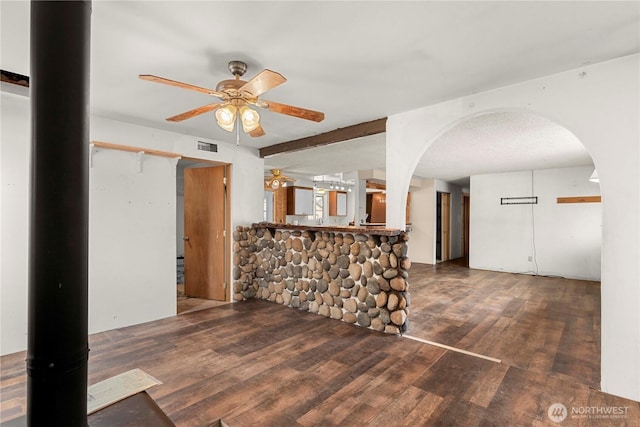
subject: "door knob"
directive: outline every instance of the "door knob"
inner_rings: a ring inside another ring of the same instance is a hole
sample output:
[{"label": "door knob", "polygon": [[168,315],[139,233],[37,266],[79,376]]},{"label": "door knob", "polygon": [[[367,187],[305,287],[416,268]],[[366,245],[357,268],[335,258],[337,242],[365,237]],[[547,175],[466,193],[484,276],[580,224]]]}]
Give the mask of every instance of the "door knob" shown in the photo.
[{"label": "door knob", "polygon": [[189,239],[189,237],[188,236],[184,236],[183,239],[184,241],[188,241]]}]

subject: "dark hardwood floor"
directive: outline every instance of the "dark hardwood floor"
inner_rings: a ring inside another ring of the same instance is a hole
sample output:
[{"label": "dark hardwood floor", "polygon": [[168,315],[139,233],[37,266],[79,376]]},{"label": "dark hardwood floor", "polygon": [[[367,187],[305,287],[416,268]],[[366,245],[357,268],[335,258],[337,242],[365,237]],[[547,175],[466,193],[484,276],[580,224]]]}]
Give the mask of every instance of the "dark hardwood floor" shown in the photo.
[{"label": "dark hardwood floor", "polygon": [[177,314],[181,314],[199,310],[211,308],[230,303],[229,301],[224,301],[210,300],[186,296],[184,292],[184,284],[177,284]]},{"label": "dark hardwood floor", "polygon": [[[231,426],[323,426],[344,425],[399,426],[440,425],[444,426],[639,425],[640,404],[597,391],[588,385],[595,380],[591,358],[599,358],[583,340],[599,342],[597,306],[592,311],[592,319],[579,313],[595,303],[590,295],[597,283],[574,283],[565,290],[563,280],[464,270],[452,263],[436,266],[412,266],[412,322],[410,334],[500,358],[502,364],[396,336],[387,335],[260,300],[223,305],[144,324],[96,334],[90,337],[89,384],[94,383],[133,368],[141,368],[163,382],[148,392],[178,426],[204,426],[220,417]],[[1,357],[0,421],[7,421],[25,413],[25,352]],[[546,411],[553,403],[563,403],[567,409],[593,407],[626,407],[624,419],[568,418],[559,425],[550,420]],[[560,299],[537,300],[545,288]],[[486,289],[472,286],[485,281]],[[582,337],[572,337],[579,330]]]},{"label": "dark hardwood floor", "polygon": [[543,373],[553,373],[598,389],[600,382],[600,283],[596,282],[466,269],[462,259],[435,265],[413,264],[410,273],[411,292],[410,335],[499,359],[505,364]]}]

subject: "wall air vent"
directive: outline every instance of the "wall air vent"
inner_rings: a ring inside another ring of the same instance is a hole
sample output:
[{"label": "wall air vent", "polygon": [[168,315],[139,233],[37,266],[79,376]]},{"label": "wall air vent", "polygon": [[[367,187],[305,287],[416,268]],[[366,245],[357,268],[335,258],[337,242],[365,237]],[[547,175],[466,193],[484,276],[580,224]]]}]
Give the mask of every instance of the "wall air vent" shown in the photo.
[{"label": "wall air vent", "polygon": [[218,148],[217,144],[198,141],[198,150],[212,152],[218,152]]}]

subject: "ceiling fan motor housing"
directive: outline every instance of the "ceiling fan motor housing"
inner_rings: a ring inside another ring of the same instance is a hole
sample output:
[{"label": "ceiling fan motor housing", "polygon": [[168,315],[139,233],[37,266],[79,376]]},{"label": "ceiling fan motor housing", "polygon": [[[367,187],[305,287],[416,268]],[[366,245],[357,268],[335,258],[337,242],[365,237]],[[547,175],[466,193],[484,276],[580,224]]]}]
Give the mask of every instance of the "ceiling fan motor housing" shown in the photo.
[{"label": "ceiling fan motor housing", "polygon": [[229,79],[227,80],[223,80],[218,83],[216,87],[216,91],[221,92],[225,92],[230,90],[232,91],[236,91],[246,83],[247,82],[239,79]]},{"label": "ceiling fan motor housing", "polygon": [[230,61],[228,64],[228,68],[231,73],[235,76],[243,76],[245,73],[247,69],[247,65],[245,62],[234,60],[235,61]]},{"label": "ceiling fan motor housing", "polygon": [[247,64],[241,61],[230,61],[228,64],[229,71],[235,76],[235,79],[231,79],[223,80],[218,83],[216,87],[216,91],[220,92],[224,92],[230,96],[232,100],[243,97],[238,90],[247,82],[239,78],[244,75],[247,69]]}]

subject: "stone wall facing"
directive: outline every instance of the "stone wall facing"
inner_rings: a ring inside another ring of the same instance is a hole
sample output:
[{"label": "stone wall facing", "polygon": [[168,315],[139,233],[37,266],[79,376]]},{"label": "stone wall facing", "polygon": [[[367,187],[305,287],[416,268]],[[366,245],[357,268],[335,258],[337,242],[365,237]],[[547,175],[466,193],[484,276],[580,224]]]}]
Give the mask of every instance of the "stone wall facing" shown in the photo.
[{"label": "stone wall facing", "polygon": [[410,302],[409,286],[407,280],[411,263],[407,255],[408,233],[402,232],[394,236],[344,233],[325,231],[276,229],[259,227],[254,224],[253,228],[238,226],[234,232],[233,285],[234,301],[240,301],[251,298],[259,298],[387,333],[398,334],[408,331],[408,309]]}]

